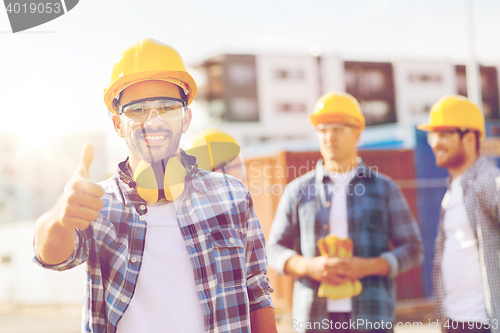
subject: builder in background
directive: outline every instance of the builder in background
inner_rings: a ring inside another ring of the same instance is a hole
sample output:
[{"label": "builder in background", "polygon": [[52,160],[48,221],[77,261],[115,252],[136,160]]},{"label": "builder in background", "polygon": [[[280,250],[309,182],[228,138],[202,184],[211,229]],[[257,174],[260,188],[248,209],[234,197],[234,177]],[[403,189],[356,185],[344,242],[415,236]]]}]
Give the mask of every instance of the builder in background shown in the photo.
[{"label": "builder in background", "polygon": [[442,201],[442,210],[435,247],[434,268],[434,293],[436,298],[438,317],[442,322],[443,327],[452,332],[460,332],[472,329],[479,332],[500,332],[500,171],[479,154],[480,142],[485,136],[484,118],[478,107],[462,96],[453,95],[444,97],[433,106],[428,123],[419,125],[419,129],[428,131],[428,141],[434,153],[437,167],[447,168],[450,176],[448,190]]},{"label": "builder in background", "polygon": [[[316,168],[287,185],[278,206],[269,236],[269,248],[270,266],[279,273],[296,276],[293,294],[293,312],[291,326],[301,332],[322,332],[368,330],[390,331],[395,314],[395,276],[422,263],[423,250],[419,228],[412,216],[406,201],[396,184],[387,177],[366,166],[357,155],[357,143],[365,126],[365,120],[358,103],[351,95],[339,93],[328,93],[318,100],[311,120],[316,129],[323,160],[318,161]],[[321,256],[316,241],[329,235],[334,235],[341,239],[350,238],[354,245],[354,256],[350,258]],[[317,296],[320,283],[339,285],[357,279],[361,281],[363,290],[359,296],[333,300]]]}]

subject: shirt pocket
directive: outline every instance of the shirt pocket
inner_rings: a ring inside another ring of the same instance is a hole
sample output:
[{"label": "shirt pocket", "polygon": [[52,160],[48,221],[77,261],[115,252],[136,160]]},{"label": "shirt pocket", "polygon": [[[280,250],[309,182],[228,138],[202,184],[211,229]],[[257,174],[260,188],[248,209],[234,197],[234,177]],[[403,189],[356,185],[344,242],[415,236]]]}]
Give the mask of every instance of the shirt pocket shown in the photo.
[{"label": "shirt pocket", "polygon": [[223,288],[228,288],[246,285],[245,256],[246,238],[242,232],[236,229],[219,229],[209,233],[208,237],[213,246],[214,259],[217,270],[218,285]]}]

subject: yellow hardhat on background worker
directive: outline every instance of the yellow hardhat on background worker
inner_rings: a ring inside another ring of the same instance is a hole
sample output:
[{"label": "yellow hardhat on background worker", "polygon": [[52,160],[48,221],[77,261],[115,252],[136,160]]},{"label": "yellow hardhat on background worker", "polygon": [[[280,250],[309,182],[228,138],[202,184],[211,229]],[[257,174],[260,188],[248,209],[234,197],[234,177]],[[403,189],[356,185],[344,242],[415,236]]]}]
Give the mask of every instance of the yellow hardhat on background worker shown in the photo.
[{"label": "yellow hardhat on background worker", "polygon": [[313,113],[310,117],[312,123],[316,128],[319,124],[334,123],[340,123],[356,127],[362,130],[366,127],[365,119],[361,111],[361,108],[358,102],[352,95],[345,93],[333,92],[329,92],[318,99]]},{"label": "yellow hardhat on background worker", "polygon": [[436,102],[430,111],[429,122],[417,126],[418,129],[425,131],[433,131],[444,130],[452,128],[457,128],[463,130],[472,130],[480,133],[480,140],[485,139],[485,124],[484,117],[481,111],[476,105],[469,101],[466,97],[458,95],[448,95]]},{"label": "yellow hardhat on background worker", "polygon": [[197,158],[199,167],[206,170],[214,171],[227,165],[235,159],[240,154],[240,147],[232,136],[216,128],[209,128],[200,131],[193,135],[185,145],[185,150],[188,155],[194,156]]},{"label": "yellow hardhat on background worker", "polygon": [[187,106],[191,103],[196,94],[197,88],[195,81],[187,71],[184,63],[178,52],[170,46],[153,39],[145,38],[125,48],[117,57],[114,64],[110,82],[104,93],[104,100],[108,110],[112,113],[117,113],[117,107],[116,103],[119,99],[120,93],[129,86],[142,81],[155,80],[170,82],[180,87],[183,91],[187,98]]}]

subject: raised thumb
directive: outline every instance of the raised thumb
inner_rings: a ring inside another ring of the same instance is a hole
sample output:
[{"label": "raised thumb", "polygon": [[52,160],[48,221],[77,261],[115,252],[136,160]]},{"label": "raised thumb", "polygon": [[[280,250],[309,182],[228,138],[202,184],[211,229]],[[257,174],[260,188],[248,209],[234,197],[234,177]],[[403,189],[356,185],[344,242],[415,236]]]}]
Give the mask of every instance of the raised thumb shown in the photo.
[{"label": "raised thumb", "polygon": [[89,178],[89,172],[90,166],[93,160],[94,154],[94,148],[92,144],[87,143],[84,147],[83,151],[81,155],[80,162],[75,172],[75,174],[87,179]]}]

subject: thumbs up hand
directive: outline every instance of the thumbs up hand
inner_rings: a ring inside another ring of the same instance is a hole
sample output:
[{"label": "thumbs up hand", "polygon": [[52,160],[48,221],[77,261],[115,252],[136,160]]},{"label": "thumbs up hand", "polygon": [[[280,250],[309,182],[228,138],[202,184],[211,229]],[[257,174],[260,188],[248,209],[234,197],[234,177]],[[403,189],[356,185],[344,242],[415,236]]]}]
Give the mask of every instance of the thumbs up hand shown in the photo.
[{"label": "thumbs up hand", "polygon": [[39,217],[35,226],[35,232],[34,243],[35,253],[40,262],[50,265],[58,264],[69,258],[74,249],[75,241],[75,229],[86,229],[98,216],[98,212],[105,205],[100,198],[104,193],[104,190],[98,185],[90,181],[88,177],[89,173],[89,169],[93,159],[94,150],[92,145],[88,144],[84,148],[79,164],[74,174],[66,185],[63,193],[58,199],[54,207],[49,211]]},{"label": "thumbs up hand", "polygon": [[90,166],[93,160],[94,153],[94,149],[93,145],[87,143],[84,147],[80,160],[80,162],[76,170],[75,171],[75,175],[80,176],[85,179],[89,179],[89,172]]},{"label": "thumbs up hand", "polygon": [[62,226],[73,229],[77,228],[81,229],[85,229],[89,226],[90,222],[95,220],[98,216],[98,212],[103,208],[104,204],[100,197],[104,194],[104,190],[98,185],[89,180],[89,170],[93,159],[94,149],[90,143],[85,146],[80,159],[80,162],[72,177],[66,185],[63,193],[59,198],[54,208],[55,218]]}]

